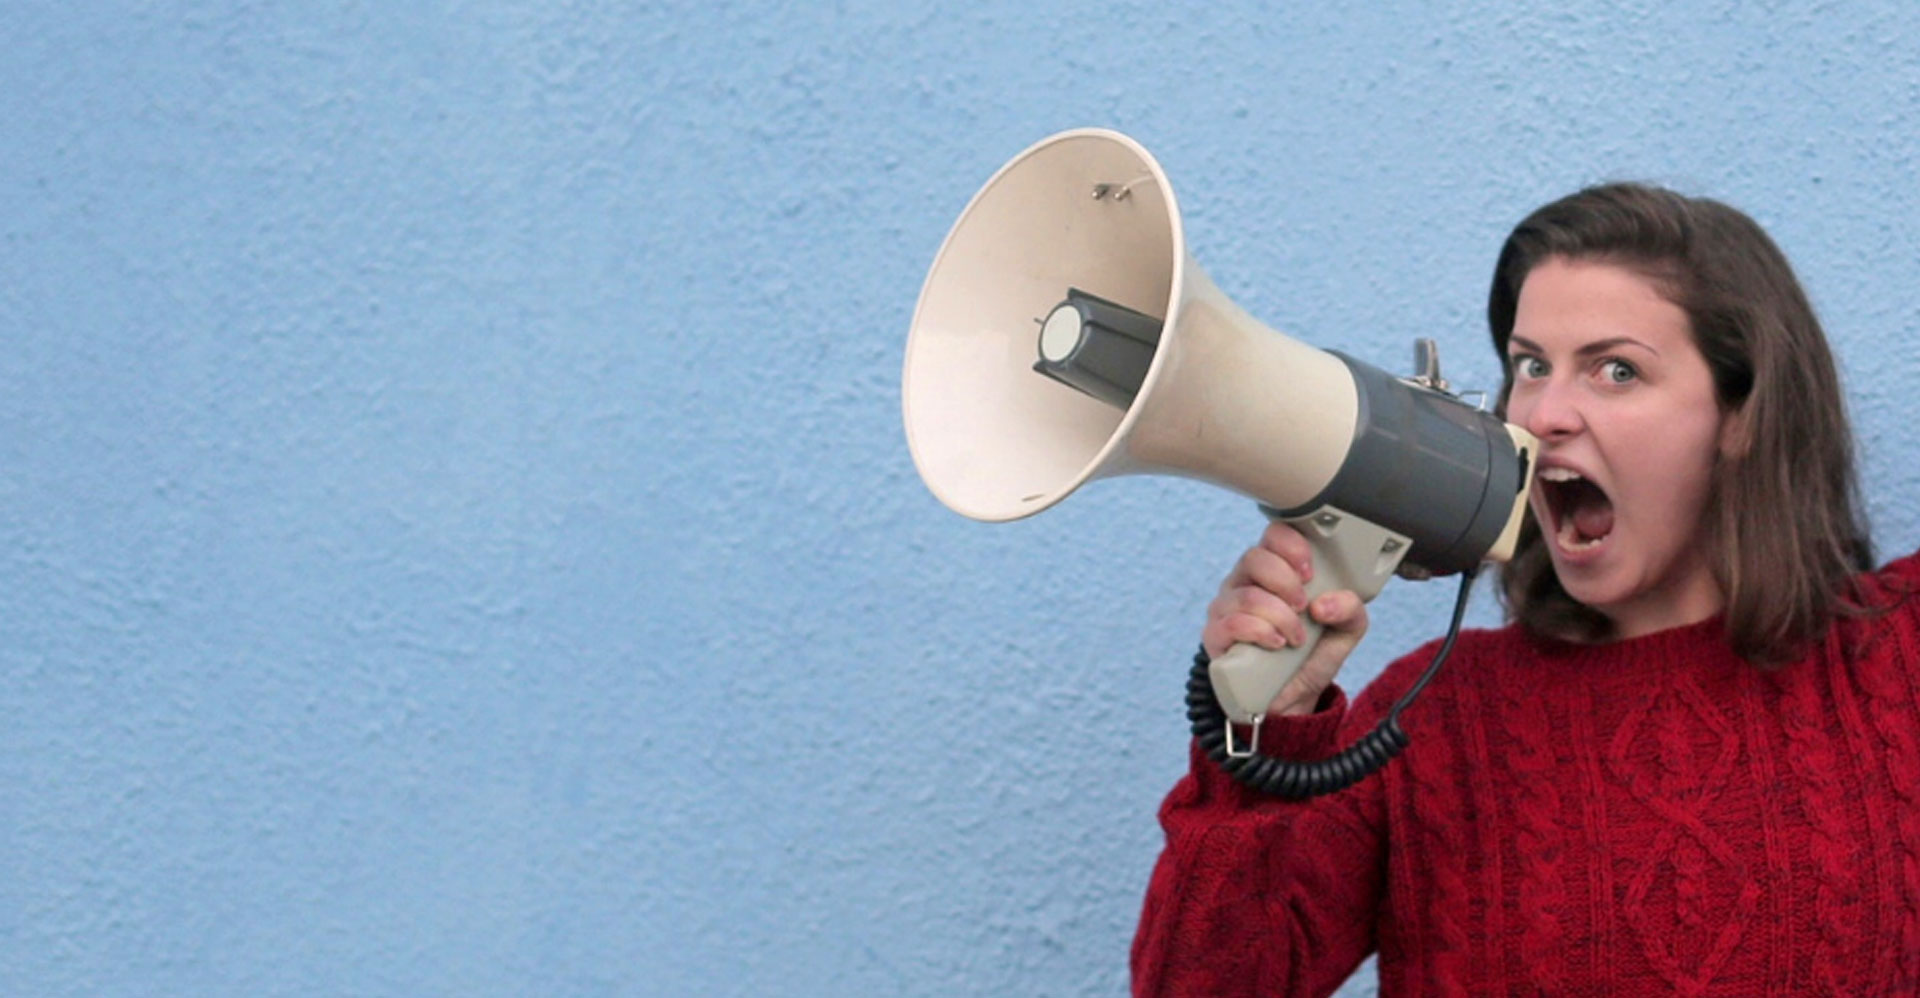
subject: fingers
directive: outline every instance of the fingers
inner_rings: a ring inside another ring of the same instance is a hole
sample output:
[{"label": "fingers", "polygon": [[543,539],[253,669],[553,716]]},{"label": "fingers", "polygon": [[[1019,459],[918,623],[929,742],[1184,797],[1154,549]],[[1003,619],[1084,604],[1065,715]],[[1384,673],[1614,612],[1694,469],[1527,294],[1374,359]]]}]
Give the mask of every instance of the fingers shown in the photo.
[{"label": "fingers", "polygon": [[1275,523],[1267,528],[1259,545],[1246,551],[1223,582],[1209,607],[1210,621],[1240,613],[1248,613],[1271,622],[1284,633],[1292,620],[1304,615],[1331,627],[1355,627],[1365,633],[1365,604],[1351,591],[1336,591],[1321,595],[1309,610],[1307,588],[1313,577],[1311,550],[1303,536],[1285,524]]},{"label": "fingers", "polygon": [[1276,522],[1266,528],[1258,544],[1244,553],[1222,584],[1221,592],[1250,583],[1264,585],[1277,592],[1276,587],[1292,587],[1297,591],[1314,577],[1311,550],[1304,536],[1290,526]]},{"label": "fingers", "polygon": [[1291,526],[1276,521],[1270,523],[1263,532],[1259,546],[1280,556],[1293,567],[1303,581],[1311,580],[1313,573],[1311,549],[1305,537]]},{"label": "fingers", "polygon": [[1242,588],[1255,587],[1273,595],[1297,612],[1304,611],[1307,602],[1306,585],[1308,580],[1294,563],[1266,548],[1260,547],[1249,550],[1242,558],[1241,568],[1244,573]]},{"label": "fingers", "polygon": [[[1247,643],[1270,649],[1276,649],[1304,640],[1305,627],[1287,611],[1289,622],[1281,623],[1251,613],[1232,613],[1209,621],[1202,633],[1202,643],[1210,657],[1219,657],[1235,644]],[[1288,631],[1293,632],[1293,639],[1289,640]]]},{"label": "fingers", "polygon": [[1244,586],[1221,593],[1209,606],[1209,620],[1201,639],[1213,655],[1236,643],[1250,643],[1269,648],[1303,644],[1306,638],[1305,610],[1306,600],[1300,596],[1295,606],[1270,591],[1253,586]]},{"label": "fingers", "polygon": [[1312,551],[1305,537],[1292,527],[1275,521],[1266,528],[1258,544],[1244,553],[1227,576],[1209,607],[1201,642],[1210,656],[1221,657],[1235,644],[1245,643],[1271,649],[1308,644],[1311,620],[1321,631],[1301,667],[1271,703],[1269,711],[1288,714],[1309,712],[1367,629],[1368,619],[1364,602],[1353,592],[1339,589],[1308,599],[1307,586],[1313,577]]},{"label": "fingers", "polygon": [[1244,553],[1224,581],[1210,606],[1201,642],[1215,656],[1238,642],[1272,648],[1306,643],[1307,581],[1312,575],[1311,551],[1306,541],[1295,529],[1275,522],[1264,531],[1258,544]]}]

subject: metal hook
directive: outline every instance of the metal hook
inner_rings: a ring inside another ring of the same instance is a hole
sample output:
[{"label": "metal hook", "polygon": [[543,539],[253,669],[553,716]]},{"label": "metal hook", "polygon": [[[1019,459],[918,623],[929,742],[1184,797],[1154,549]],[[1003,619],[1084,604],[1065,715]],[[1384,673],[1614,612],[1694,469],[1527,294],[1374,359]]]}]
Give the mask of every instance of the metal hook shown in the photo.
[{"label": "metal hook", "polygon": [[1233,733],[1234,725],[1230,720],[1225,726],[1226,742],[1226,753],[1229,758],[1246,758],[1255,755],[1259,743],[1260,733],[1265,717],[1264,713],[1255,716],[1250,723],[1251,732],[1249,741],[1245,747],[1236,747]]},{"label": "metal hook", "polygon": [[1105,200],[1110,199],[1116,202],[1128,199],[1131,195],[1132,189],[1136,184],[1153,179],[1153,175],[1149,173],[1137,177],[1122,184],[1104,183],[1095,184],[1092,190],[1092,196],[1094,200]]}]

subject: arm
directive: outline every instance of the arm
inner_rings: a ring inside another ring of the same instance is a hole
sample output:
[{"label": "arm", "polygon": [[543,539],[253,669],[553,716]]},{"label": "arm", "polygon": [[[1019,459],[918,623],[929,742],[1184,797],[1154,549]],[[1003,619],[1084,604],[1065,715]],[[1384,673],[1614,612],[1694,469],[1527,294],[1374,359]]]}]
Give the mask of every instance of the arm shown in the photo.
[{"label": "arm", "polygon": [[[1378,779],[1311,802],[1271,799],[1241,787],[1194,745],[1188,773],[1168,796],[1159,814],[1167,842],[1153,874],[1131,956],[1135,996],[1329,994],[1372,949],[1382,888],[1384,819]],[[1202,640],[1206,653],[1216,656],[1238,641],[1274,648],[1304,639],[1301,617],[1309,614],[1327,628],[1312,656],[1269,706],[1258,749],[1266,754],[1298,759],[1324,758],[1372,725],[1375,698],[1351,716],[1332,678],[1367,626],[1364,605],[1350,592],[1329,592],[1308,603],[1304,589],[1314,570],[1306,540],[1283,524],[1273,524],[1239,560],[1211,604]]]},{"label": "arm", "polygon": [[[1176,785],[1159,812],[1167,841],[1149,885],[1141,922],[1132,949],[1133,990],[1137,998],[1182,996],[1323,995],[1333,992],[1373,948],[1385,876],[1384,805],[1378,778],[1311,802],[1290,802],[1261,796],[1242,788],[1194,746],[1189,774]],[[1324,757],[1370,724],[1370,719],[1347,713],[1344,697],[1335,688],[1308,715],[1271,716],[1263,727],[1261,752],[1300,758]]]}]

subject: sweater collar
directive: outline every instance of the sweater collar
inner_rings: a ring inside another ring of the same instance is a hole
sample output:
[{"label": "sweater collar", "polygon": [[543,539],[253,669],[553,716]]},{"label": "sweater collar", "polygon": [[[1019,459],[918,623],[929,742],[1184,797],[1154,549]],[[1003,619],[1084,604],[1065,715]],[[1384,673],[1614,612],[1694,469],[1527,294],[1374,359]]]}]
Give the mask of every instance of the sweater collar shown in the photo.
[{"label": "sweater collar", "polygon": [[1738,662],[1725,636],[1725,616],[1720,614],[1695,622],[1631,638],[1593,643],[1581,643],[1521,630],[1532,651],[1541,658],[1573,668],[1602,667],[1612,669],[1660,668],[1674,665],[1724,659],[1731,662]]}]

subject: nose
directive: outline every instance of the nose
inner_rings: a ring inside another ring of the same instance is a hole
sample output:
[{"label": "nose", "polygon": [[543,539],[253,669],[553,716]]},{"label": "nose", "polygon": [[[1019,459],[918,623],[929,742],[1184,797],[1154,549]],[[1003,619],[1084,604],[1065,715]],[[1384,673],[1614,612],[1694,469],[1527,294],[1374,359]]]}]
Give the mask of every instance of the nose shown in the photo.
[{"label": "nose", "polygon": [[1547,378],[1529,385],[1516,387],[1509,403],[1509,418],[1542,440],[1564,439],[1578,433],[1584,426],[1584,418],[1572,386],[1564,384],[1553,378]]}]

